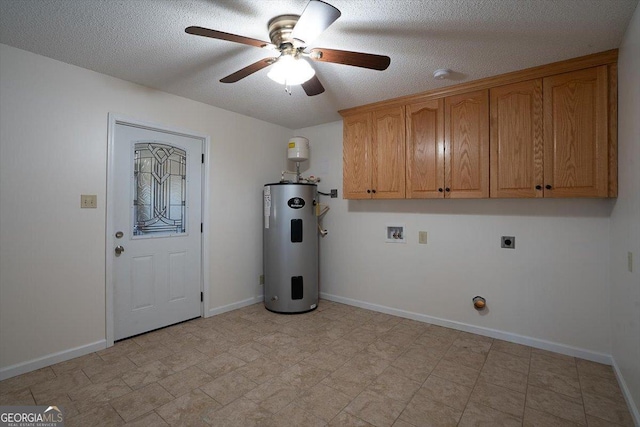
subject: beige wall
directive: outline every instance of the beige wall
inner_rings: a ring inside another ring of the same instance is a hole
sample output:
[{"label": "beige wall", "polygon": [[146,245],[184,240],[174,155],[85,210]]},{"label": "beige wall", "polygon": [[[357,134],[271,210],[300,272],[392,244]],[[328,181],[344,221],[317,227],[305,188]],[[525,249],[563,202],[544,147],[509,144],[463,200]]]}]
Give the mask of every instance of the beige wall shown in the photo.
[{"label": "beige wall", "polygon": [[[262,293],[257,279],[262,270],[261,193],[262,183],[276,179],[285,164],[286,141],[292,132],[288,129],[86,70],[0,44],[0,375],[6,374],[9,367],[48,357],[82,352],[93,345],[105,344],[105,205],[108,113],[112,112],[150,122],[187,129],[211,136],[210,213],[212,236],[209,247],[210,261],[210,308],[214,309],[254,298]],[[98,209],[79,209],[80,194],[98,194]]]},{"label": "beige wall", "polygon": [[[640,406],[640,120],[640,8],[638,6],[628,27],[619,52],[618,75],[619,88],[618,117],[619,133],[619,196],[614,207],[611,219],[611,236],[610,247],[612,335],[612,355],[616,365],[623,377],[628,394],[633,397],[635,422],[640,424],[640,414],[637,410]],[[628,252],[633,254],[633,272],[628,271]]]}]

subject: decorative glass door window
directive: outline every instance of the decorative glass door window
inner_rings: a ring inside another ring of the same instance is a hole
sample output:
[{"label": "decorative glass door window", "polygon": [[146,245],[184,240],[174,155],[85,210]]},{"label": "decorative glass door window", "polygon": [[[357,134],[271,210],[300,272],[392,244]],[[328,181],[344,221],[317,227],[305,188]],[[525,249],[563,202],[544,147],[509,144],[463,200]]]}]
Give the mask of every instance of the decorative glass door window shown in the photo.
[{"label": "decorative glass door window", "polygon": [[180,148],[152,141],[148,142],[136,143],[134,147],[134,217],[133,236],[154,235],[166,235],[181,234],[186,232],[186,151]]}]

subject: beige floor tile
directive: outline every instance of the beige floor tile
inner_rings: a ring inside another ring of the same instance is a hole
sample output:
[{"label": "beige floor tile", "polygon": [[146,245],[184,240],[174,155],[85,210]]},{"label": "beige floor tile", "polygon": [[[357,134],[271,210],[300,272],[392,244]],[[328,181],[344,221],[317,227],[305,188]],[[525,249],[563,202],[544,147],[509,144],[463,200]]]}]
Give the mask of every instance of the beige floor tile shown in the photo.
[{"label": "beige floor tile", "polygon": [[465,348],[461,347],[457,347],[452,345],[443,357],[443,358],[458,364],[469,367],[476,370],[481,370],[486,360],[486,354]]},{"label": "beige floor tile", "polygon": [[581,399],[581,390],[580,383],[576,377],[561,375],[552,372],[535,369],[529,373],[528,384],[553,391],[570,397],[576,399]]},{"label": "beige floor tile", "polygon": [[535,351],[532,351],[531,362],[531,371],[545,371],[564,376],[569,376],[573,378],[578,378],[578,374],[576,364],[573,358],[569,358],[568,356],[560,355],[558,357],[545,353],[539,353]]},{"label": "beige floor tile", "polygon": [[[157,360],[167,357],[173,354],[173,352],[167,348],[158,343],[154,341],[150,344],[143,345],[141,349],[133,351],[127,355],[128,360],[129,359],[138,366],[142,366],[151,362]],[[137,336],[134,340],[139,338]]]},{"label": "beige floor tile", "polygon": [[125,357],[121,357],[117,358],[112,358],[107,361],[103,361],[99,363],[92,364],[83,368],[82,369],[92,382],[97,383],[106,382],[119,377],[133,370],[137,367],[132,361]]},{"label": "beige floor tile", "polygon": [[588,427],[621,427],[621,425],[619,424],[613,423],[610,421],[589,415],[587,415],[587,423]]},{"label": "beige floor tile", "polygon": [[260,385],[246,393],[244,397],[257,403],[262,408],[273,414],[277,413],[301,395],[300,390],[296,387],[277,378]]},{"label": "beige floor tile", "polygon": [[615,374],[611,366],[598,363],[581,359],[577,359],[576,363],[579,374],[584,375],[582,374],[597,376],[613,380],[616,380]]},{"label": "beige floor tile", "polygon": [[402,372],[402,374],[408,378],[421,383],[426,379],[438,363],[439,359],[432,356],[428,350],[420,346],[412,346],[390,364]]},{"label": "beige floor tile", "polygon": [[457,383],[471,388],[475,383],[481,371],[472,369],[444,359],[442,359],[433,370],[431,374]]},{"label": "beige floor tile", "polygon": [[204,354],[194,349],[186,349],[185,351],[177,352],[170,355],[159,360],[165,365],[170,368],[175,372],[178,372],[189,367],[205,361],[208,358]]},{"label": "beige floor tile", "polygon": [[389,360],[363,353],[359,353],[342,366],[343,368],[352,369],[366,376],[371,375],[376,376],[381,374],[390,364]]},{"label": "beige floor tile", "polygon": [[35,405],[36,403],[29,388],[23,388],[13,391],[9,391],[0,393],[0,406],[12,406],[31,405]]},{"label": "beige floor tile", "polygon": [[263,425],[266,427],[295,427],[299,426],[312,427],[322,427],[328,425],[323,420],[306,411],[298,406],[294,402],[267,420]]},{"label": "beige floor tile", "polygon": [[286,367],[292,366],[302,361],[306,358],[311,356],[317,350],[311,349],[306,349],[301,346],[295,345],[285,346],[276,348],[265,356],[277,362]]},{"label": "beige floor tile", "polygon": [[92,384],[89,379],[82,370],[77,370],[63,373],[52,379],[47,380],[43,382],[32,385],[31,390],[33,396],[37,404],[47,404],[55,401],[56,397],[61,396],[66,396],[67,392],[73,391]]},{"label": "beige floor tile", "polygon": [[291,346],[295,344],[296,340],[295,338],[280,332],[276,332],[264,336],[257,339],[256,341],[261,344],[273,349],[286,347]]},{"label": "beige floor tile", "polygon": [[125,424],[125,422],[115,410],[108,404],[96,405],[88,411],[72,417],[66,418],[64,423],[65,427],[85,427],[89,426],[94,427],[117,427]]},{"label": "beige floor tile", "polygon": [[438,358],[438,359],[444,356],[449,348],[450,348],[455,338],[442,336],[438,335],[430,335],[427,331],[424,334],[420,336],[413,342],[413,346],[419,346],[425,349],[429,352],[431,357]]},{"label": "beige floor tile", "polygon": [[427,398],[424,394],[418,392],[402,412],[399,419],[409,423],[414,426],[419,427],[456,427],[462,415],[462,410],[453,408]]},{"label": "beige floor tile", "polygon": [[461,332],[457,330],[449,328],[436,325],[430,325],[428,329],[424,332],[429,335],[450,339],[451,343],[459,336]]},{"label": "beige floor tile", "polygon": [[617,400],[624,401],[624,397],[616,379],[589,374],[580,373],[579,376],[580,387],[583,393],[607,397],[613,400]]},{"label": "beige floor tile", "polygon": [[518,392],[525,393],[527,386],[528,376],[519,372],[493,366],[484,366],[480,375],[479,380],[510,389]]},{"label": "beige floor tile", "polygon": [[424,383],[417,393],[427,399],[458,409],[463,410],[467,403],[472,392],[472,388],[454,382],[431,374]]},{"label": "beige floor tile", "polygon": [[210,411],[202,417],[209,425],[217,427],[221,426],[225,427],[230,426],[246,427],[259,426],[266,426],[272,415],[270,412],[262,408],[256,403],[246,398],[242,397],[219,409]]},{"label": "beige floor tile", "polygon": [[492,345],[493,339],[491,338],[470,334],[465,332],[461,332],[452,344],[453,349],[454,348],[464,349],[485,355],[488,353]]},{"label": "beige floor tile", "polygon": [[339,354],[332,351],[327,347],[325,347],[317,351],[310,356],[304,359],[305,362],[318,368],[333,371],[337,369],[346,363],[351,357]]},{"label": "beige floor tile", "polygon": [[416,427],[411,424],[399,418],[394,423],[392,427]]},{"label": "beige floor tile", "polygon": [[296,401],[296,405],[326,422],[330,421],[340,413],[351,401],[350,397],[336,390],[322,384],[317,384],[306,391],[302,397]]},{"label": "beige floor tile", "polygon": [[200,390],[196,389],[173,400],[154,410],[161,418],[172,426],[197,427],[205,427],[209,425],[202,418],[207,415],[210,411],[218,409],[222,407],[219,403]]},{"label": "beige floor tile", "polygon": [[283,365],[272,359],[265,356],[252,361],[236,369],[236,371],[240,373],[247,378],[259,384],[269,381],[282,374],[286,369]]},{"label": "beige floor tile", "polygon": [[364,329],[363,327],[359,327],[349,332],[343,336],[343,339],[360,343],[365,344],[369,344],[376,340],[378,337],[376,333],[370,330]]},{"label": "beige floor tile", "polygon": [[203,391],[223,405],[226,405],[230,403],[251,390],[257,386],[258,384],[248,379],[236,371],[232,372],[220,377],[211,382],[200,387],[202,391]]},{"label": "beige floor tile", "polygon": [[138,389],[162,379],[173,374],[173,371],[158,360],[157,360],[141,366],[122,375],[121,378],[126,384],[134,390]]},{"label": "beige floor tile", "polygon": [[228,349],[228,353],[233,356],[238,358],[246,362],[251,362],[272,351],[271,348],[258,342],[251,342],[238,346],[234,346]]},{"label": "beige floor tile", "polygon": [[532,349],[531,347],[498,339],[494,339],[491,349],[505,353],[529,359],[531,355]]},{"label": "beige floor tile", "polygon": [[460,427],[484,426],[499,427],[518,427],[522,425],[522,419],[514,416],[474,402],[471,402],[466,408],[458,425]]},{"label": "beige floor tile", "polygon": [[582,425],[586,425],[585,412],[581,400],[577,400],[561,394],[548,390],[533,386],[528,386],[526,400],[526,406],[531,408],[551,414],[556,416]]},{"label": "beige floor tile", "polygon": [[230,355],[229,353],[223,353],[213,357],[209,357],[204,361],[196,365],[199,368],[215,379],[245,365],[247,363],[242,360]]},{"label": "beige floor tile", "polygon": [[628,426],[632,427],[634,425],[633,420],[624,400],[617,399],[613,399],[606,397],[583,393],[584,405],[586,414],[624,426]]},{"label": "beige floor tile", "polygon": [[378,427],[391,426],[402,412],[406,405],[405,403],[397,401],[381,394],[370,390],[365,390],[354,399],[345,409],[345,411],[365,421]]},{"label": "beige floor tile", "polygon": [[352,357],[359,352],[365,348],[367,344],[348,340],[344,338],[336,339],[336,340],[329,344],[328,348],[335,353],[343,356]]},{"label": "beige floor tile", "polygon": [[394,345],[401,348],[405,349],[414,343],[419,335],[419,334],[408,332],[399,332],[394,328],[386,333],[379,336],[379,339],[386,343]]},{"label": "beige floor tile", "polygon": [[183,370],[168,376],[158,381],[161,386],[175,397],[177,397],[189,392],[203,385],[210,383],[214,379],[196,366],[192,366]]},{"label": "beige floor tile", "polygon": [[108,348],[99,351],[95,353],[98,356],[105,361],[109,361],[114,359],[118,359],[126,356],[132,352],[141,349],[141,348],[134,340],[130,339],[126,339],[115,343],[114,345]]},{"label": "beige floor tile", "polygon": [[111,405],[126,422],[131,421],[173,400],[173,396],[158,384],[154,383],[143,388],[109,401]]},{"label": "beige floor tile", "polygon": [[131,338],[134,342],[142,347],[155,346],[163,341],[171,339],[171,334],[167,331],[171,328],[167,328],[154,331]]},{"label": "beige floor tile", "polygon": [[76,405],[80,412],[85,412],[97,403],[103,403],[127,394],[131,392],[131,388],[127,386],[122,379],[116,378],[104,383],[92,384],[69,391],[68,394],[72,400],[77,402]]},{"label": "beige floor tile", "polygon": [[525,394],[484,382],[479,381],[471,394],[470,401],[517,417],[522,419],[524,413],[525,401]]},{"label": "beige floor tile", "polygon": [[539,355],[549,357],[556,359],[561,360],[575,364],[576,362],[576,358],[566,355],[546,350],[534,348],[533,347],[531,351],[532,353],[532,357],[535,353],[535,355]]},{"label": "beige floor tile", "polygon": [[139,418],[129,422],[124,425],[126,427],[169,427],[169,424],[165,421],[155,412],[151,412]]},{"label": "beige floor tile", "polygon": [[413,396],[416,391],[420,388],[421,384],[420,382],[412,380],[403,375],[401,370],[392,366],[390,366],[369,385],[367,389],[396,400],[407,403]]},{"label": "beige floor tile", "polygon": [[36,384],[43,383],[57,377],[52,368],[55,364],[51,367],[47,367],[43,368],[7,379],[0,382],[0,397],[6,393],[22,390]]},{"label": "beige floor tile", "polygon": [[523,427],[577,427],[581,425],[572,422],[541,411],[526,407],[524,418]]},{"label": "beige floor tile", "polygon": [[406,346],[397,345],[386,342],[380,339],[378,339],[367,346],[363,351],[363,352],[368,354],[372,356],[391,361],[395,360],[398,357],[406,350]]},{"label": "beige floor tile", "polygon": [[486,365],[502,369],[507,369],[527,375],[529,371],[529,359],[494,350],[491,350],[488,355],[486,361]]},{"label": "beige floor tile", "polygon": [[342,411],[337,415],[329,422],[328,426],[333,427],[368,427],[373,425],[344,411]]},{"label": "beige floor tile", "polygon": [[361,392],[377,377],[377,375],[365,374],[359,372],[350,367],[343,366],[331,374],[321,381],[321,384],[328,386],[341,392],[353,398],[357,396]]},{"label": "beige floor tile", "polygon": [[104,363],[103,359],[99,357],[97,353],[92,353],[72,359],[53,365],[49,368],[57,375],[68,372],[79,370],[97,363]]},{"label": "beige floor tile", "polygon": [[315,366],[304,361],[303,361],[286,370],[278,377],[285,382],[292,385],[300,390],[305,390],[317,384],[330,374],[332,371],[318,368]]}]

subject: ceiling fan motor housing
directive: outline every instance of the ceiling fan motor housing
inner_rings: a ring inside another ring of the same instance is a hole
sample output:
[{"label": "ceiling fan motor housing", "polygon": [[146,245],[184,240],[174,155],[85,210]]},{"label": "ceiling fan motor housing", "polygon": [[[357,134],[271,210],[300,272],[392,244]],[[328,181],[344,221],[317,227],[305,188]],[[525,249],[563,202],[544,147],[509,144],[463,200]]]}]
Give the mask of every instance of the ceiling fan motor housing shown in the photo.
[{"label": "ceiling fan motor housing", "polygon": [[286,48],[285,44],[290,44],[293,48],[294,40],[291,35],[294,28],[300,17],[299,15],[281,15],[275,17],[268,22],[268,29],[271,42],[277,47],[281,49]]}]

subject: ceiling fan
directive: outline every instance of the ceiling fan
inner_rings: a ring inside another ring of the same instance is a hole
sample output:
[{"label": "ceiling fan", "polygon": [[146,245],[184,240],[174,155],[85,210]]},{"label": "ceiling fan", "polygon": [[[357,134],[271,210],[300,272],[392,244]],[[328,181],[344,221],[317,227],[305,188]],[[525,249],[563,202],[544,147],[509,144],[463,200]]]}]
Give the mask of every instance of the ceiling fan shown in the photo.
[{"label": "ceiling fan", "polygon": [[288,92],[291,85],[301,84],[307,95],[312,96],[320,94],[325,90],[312,68],[305,58],[315,61],[336,63],[383,71],[390,65],[389,56],[322,48],[313,48],[307,51],[307,47],[324,31],[340,17],[341,13],[336,7],[319,0],[310,0],[301,15],[278,15],[268,22],[270,43],[255,39],[192,25],[185,29],[185,33],[224,40],[277,51],[279,55],[260,60],[229,75],[219,81],[223,83],[234,83],[270,65],[274,65],[268,76],[279,83],[284,84]]}]

